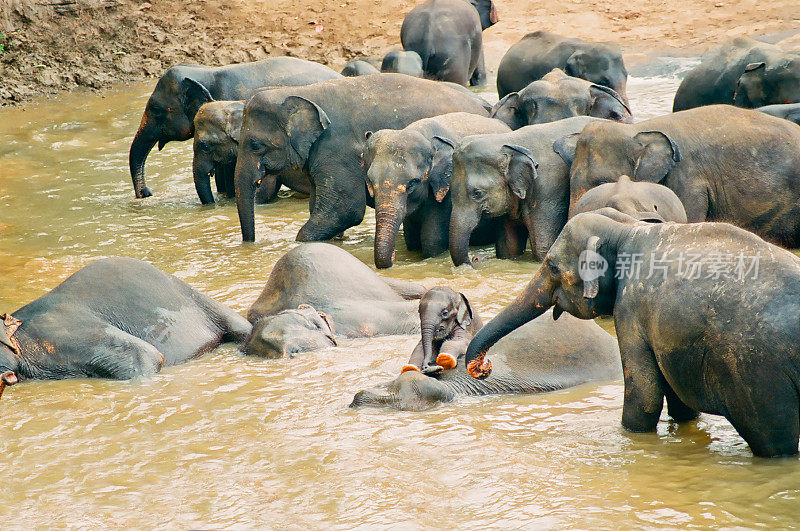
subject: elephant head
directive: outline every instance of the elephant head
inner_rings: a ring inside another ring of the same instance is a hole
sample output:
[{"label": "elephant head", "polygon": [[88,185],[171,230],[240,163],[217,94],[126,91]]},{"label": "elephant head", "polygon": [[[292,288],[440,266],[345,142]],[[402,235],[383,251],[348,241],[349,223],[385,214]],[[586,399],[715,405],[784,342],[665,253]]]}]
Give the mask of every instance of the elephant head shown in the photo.
[{"label": "elephant head", "polygon": [[764,62],[749,63],[737,83],[733,104],[738,107],[753,108],[773,104],[786,104],[800,101],[800,94],[797,89],[800,84],[800,57],[788,57],[784,59],[768,63]]},{"label": "elephant head", "polygon": [[14,335],[22,322],[9,314],[4,314],[0,316],[0,381],[0,394],[2,394],[2,386],[9,385],[13,385],[18,382],[16,373],[19,369],[20,342]]},{"label": "elephant head", "polygon": [[538,165],[530,151],[518,145],[504,144],[500,145],[492,140],[491,135],[481,136],[466,139],[458,145],[453,155],[453,175],[451,187],[452,210],[449,233],[450,254],[455,265],[469,263],[469,242],[471,233],[477,226],[482,217],[492,218],[507,214],[516,215],[523,200],[527,199],[537,175],[536,169]]},{"label": "elephant head", "polygon": [[142,119],[131,146],[129,156],[129,166],[135,192],[137,198],[150,197],[152,193],[145,183],[144,167],[147,156],[155,145],[161,150],[167,142],[188,140],[194,133],[193,120],[198,110],[203,104],[214,100],[206,85],[208,81],[196,65],[179,65],[168,70],[159,80],[147,103]]},{"label": "elephant head", "polygon": [[627,105],[628,101],[626,93],[627,79],[628,75],[619,48],[614,45],[602,44],[593,44],[578,49],[567,59],[564,70],[567,75],[580,78],[613,89]]},{"label": "elephant head", "polygon": [[499,20],[495,4],[492,0],[469,0],[478,12],[480,18],[482,30],[486,29],[497,23]]},{"label": "elephant head", "polygon": [[256,189],[264,179],[276,180],[281,174],[302,170],[306,163],[313,145],[331,124],[324,110],[312,101],[299,96],[289,96],[279,103],[269,101],[269,89],[256,94],[245,106],[234,178],[237,204],[243,240],[249,242],[255,241],[254,211],[254,198]]},{"label": "elephant head", "polygon": [[274,359],[274,358],[291,357],[298,352],[306,352],[337,345],[332,320],[327,314],[318,311],[309,305],[301,305],[295,310],[285,310],[277,314],[264,317],[256,323],[250,336],[246,341],[243,348],[244,354]]},{"label": "elephant head", "polygon": [[571,209],[580,197],[590,189],[605,183],[615,182],[623,175],[630,175],[634,181],[644,181],[654,183],[661,183],[675,165],[681,161],[680,149],[674,140],[663,131],[648,131],[636,132],[633,125],[608,122],[595,122],[587,125],[582,132],[566,136],[554,143],[554,149],[570,167],[570,203]]},{"label": "elephant head", "polygon": [[383,130],[366,134],[367,147],[363,161],[367,167],[367,191],[375,199],[376,229],[374,248],[374,260],[378,268],[392,267],[394,249],[399,228],[405,217],[414,213],[431,198],[440,203],[444,201],[449,191],[452,168],[453,141],[436,135],[431,141],[417,131],[396,130]]},{"label": "elephant head", "polygon": [[639,220],[653,223],[671,221],[682,223],[687,222],[686,212],[680,200],[672,190],[663,185],[645,182],[634,182],[626,175],[622,175],[616,183],[606,183],[591,189],[578,200],[570,213],[571,217],[584,212],[588,212],[606,207],[610,207]]},{"label": "elephant head", "polygon": [[419,370],[425,374],[431,374],[455,368],[457,361],[452,354],[439,352],[443,342],[452,337],[455,331],[459,328],[466,331],[470,326],[475,318],[470,304],[464,295],[443,287],[434,287],[423,294],[419,304],[419,310],[421,329],[422,355],[416,350],[403,370]]},{"label": "elephant head", "polygon": [[409,50],[392,50],[385,55],[381,64],[381,72],[390,73],[400,73],[417,77],[423,77],[423,63],[421,57],[417,52]]},{"label": "elephant head", "polygon": [[528,125],[551,122],[571,117],[584,115],[613,120],[626,123],[633,123],[632,113],[622,97],[612,89],[569,76],[559,69],[555,69],[539,80],[534,81],[518,92],[509,93],[492,107],[490,116],[506,123],[510,128],[515,129]]},{"label": "elephant head", "polygon": [[491,373],[491,362],[485,359],[485,354],[497,341],[519,327],[541,315],[549,308],[553,307],[553,318],[557,319],[565,311],[581,319],[589,319],[613,314],[617,291],[615,269],[618,246],[626,240],[626,234],[633,229],[629,221],[637,221],[608,207],[599,212],[583,213],[570,220],[554,243],[538,271],[519,296],[478,332],[467,348],[465,359],[468,372],[475,378],[485,378]]},{"label": "elephant head", "polygon": [[216,172],[223,171],[227,168],[235,165],[239,144],[244,106],[244,102],[236,101],[221,101],[204,104],[198,111],[194,120],[193,170],[195,187],[203,204],[214,203],[214,198],[211,190],[209,177]]}]

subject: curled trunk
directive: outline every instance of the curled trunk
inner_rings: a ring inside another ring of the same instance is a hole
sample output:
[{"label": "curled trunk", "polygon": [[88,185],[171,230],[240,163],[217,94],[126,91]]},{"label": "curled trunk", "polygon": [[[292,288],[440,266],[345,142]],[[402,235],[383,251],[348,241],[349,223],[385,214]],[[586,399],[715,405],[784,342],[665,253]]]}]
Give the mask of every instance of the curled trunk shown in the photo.
[{"label": "curled trunk", "polygon": [[149,153],[158,141],[158,135],[154,128],[150,126],[145,114],[131,145],[129,156],[129,167],[136,197],[141,198],[152,196],[151,190],[147,187],[145,182],[144,167],[146,159]]}]

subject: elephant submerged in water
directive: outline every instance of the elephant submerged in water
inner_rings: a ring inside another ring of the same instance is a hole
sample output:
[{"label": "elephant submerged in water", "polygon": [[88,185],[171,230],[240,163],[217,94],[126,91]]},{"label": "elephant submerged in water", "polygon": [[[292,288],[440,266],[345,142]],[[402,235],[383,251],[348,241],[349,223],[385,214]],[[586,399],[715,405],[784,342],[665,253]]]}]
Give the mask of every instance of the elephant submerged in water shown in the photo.
[{"label": "elephant submerged in water", "polygon": [[627,175],[623,175],[615,183],[606,183],[591,189],[582,196],[571,208],[569,216],[571,218],[581,213],[597,210],[607,207],[613,208],[638,220],[650,222],[672,222],[686,223],[687,219],[684,207],[675,193],[663,185],[646,182],[634,182]]},{"label": "elephant submerged in water", "polygon": [[357,392],[350,406],[386,406],[404,410],[418,410],[454,400],[459,396],[473,396],[541,393],[570,387],[593,381],[608,381],[620,378],[619,352],[614,338],[595,323],[569,317],[554,321],[550,314],[531,322],[495,345],[490,352],[495,363],[491,376],[483,380],[473,379],[467,372],[463,359],[469,341],[483,327],[479,316],[464,297],[446,288],[433,288],[423,296],[420,305],[420,317],[423,336],[398,378],[378,387]]},{"label": "elephant submerged in water", "polygon": [[194,134],[193,121],[200,106],[213,100],[243,100],[250,97],[256,90],[268,86],[284,86],[305,85],[342,76],[324,65],[291,57],[277,57],[251,63],[214,67],[186,63],[172,67],[162,75],[148,100],[141,122],[131,145],[129,156],[130,172],[137,198],[150,197],[152,193],[145,183],[144,167],[147,156],[157,143],[159,150],[168,142],[189,140]]},{"label": "elephant submerged in water", "polygon": [[394,50],[387,53],[384,57],[381,63],[381,67],[380,71],[383,73],[397,73],[409,75],[415,77],[423,77],[423,64],[419,54],[413,51]]},{"label": "elephant submerged in water", "polygon": [[250,323],[235,312],[194,289],[186,283],[143,262],[129,258],[108,258],[91,263],[75,273],[46,295],[9,314],[0,317],[0,373],[11,372],[17,380],[91,377],[126,379],[158,373],[162,367],[176,365],[212,350],[224,341],[242,342],[252,332]]}]

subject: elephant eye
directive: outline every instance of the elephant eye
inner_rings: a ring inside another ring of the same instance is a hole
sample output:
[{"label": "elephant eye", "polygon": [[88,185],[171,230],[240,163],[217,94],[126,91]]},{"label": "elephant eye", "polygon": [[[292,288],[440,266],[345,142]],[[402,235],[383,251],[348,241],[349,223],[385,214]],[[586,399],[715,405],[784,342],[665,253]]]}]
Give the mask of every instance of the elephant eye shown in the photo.
[{"label": "elephant eye", "polygon": [[212,151],[212,147],[208,142],[202,141],[198,142],[197,146],[199,151],[205,153]]},{"label": "elephant eye", "polygon": [[249,143],[249,149],[254,152],[257,152],[262,150],[265,146],[266,145],[257,140],[253,139],[251,139]]},{"label": "elephant eye", "polygon": [[441,313],[441,317],[444,319],[448,318],[450,314],[450,311],[446,308],[439,313]]},{"label": "elephant eye", "polygon": [[413,190],[416,186],[420,184],[421,180],[418,178],[414,178],[410,180],[408,184],[407,189],[409,191]]},{"label": "elephant eye", "polygon": [[548,269],[551,275],[558,276],[559,274],[559,270],[558,266],[551,261],[548,261],[547,264]]},{"label": "elephant eye", "polygon": [[475,201],[479,201],[483,199],[486,193],[482,190],[477,188],[472,191],[471,196]]}]

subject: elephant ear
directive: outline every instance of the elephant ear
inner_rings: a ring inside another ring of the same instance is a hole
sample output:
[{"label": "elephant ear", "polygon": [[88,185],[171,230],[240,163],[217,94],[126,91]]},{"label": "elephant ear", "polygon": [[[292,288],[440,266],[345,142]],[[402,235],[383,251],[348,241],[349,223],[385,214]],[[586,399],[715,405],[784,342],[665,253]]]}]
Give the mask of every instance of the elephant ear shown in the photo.
[{"label": "elephant ear", "polygon": [[497,119],[503,122],[513,130],[518,129],[526,125],[519,104],[519,96],[518,92],[513,92],[506,95],[491,108],[489,117]]},{"label": "elephant ear", "polygon": [[534,181],[537,177],[536,169],[538,165],[535,160],[533,154],[525,148],[517,145],[505,144],[502,149],[508,154],[508,164],[505,175],[506,181],[512,192],[520,199],[524,200]]},{"label": "elephant ear", "polygon": [[[587,299],[592,299],[596,297],[599,291],[599,277],[597,278],[593,278],[589,280],[584,280],[583,289],[583,297]],[[594,235],[589,237],[586,247],[586,250],[595,255],[599,255],[600,239],[598,236]],[[595,258],[595,256],[591,255],[587,258],[591,259]]]},{"label": "elephant ear", "polygon": [[4,345],[10,349],[13,353],[20,354],[17,341],[12,340],[12,337],[22,323],[22,321],[13,317],[11,314],[0,315],[0,321],[2,321],[2,329],[0,329],[0,344]]},{"label": "elephant ear", "polygon": [[492,0],[469,0],[478,12],[481,23],[482,31],[497,23],[499,20],[495,4]]},{"label": "elephant ear", "polygon": [[565,136],[554,142],[553,147],[554,152],[558,154],[566,164],[566,165],[571,167],[574,160],[578,141],[580,133],[574,133]]},{"label": "elephant ear", "polygon": [[734,93],[733,105],[741,107],[757,107],[763,104],[763,101],[753,101],[755,95],[758,91],[758,86],[766,68],[766,62],[755,62],[747,64],[743,73],[738,80]]},{"label": "elephant ear", "polygon": [[287,113],[286,133],[293,148],[302,161],[306,161],[313,145],[331,123],[326,113],[315,103],[305,98],[298,96],[288,96],[282,105]]},{"label": "elephant ear", "polygon": [[225,132],[232,140],[238,144],[241,132],[243,117],[244,103],[238,103],[231,107],[230,111],[226,114],[224,128]]},{"label": "elephant ear", "polygon": [[583,74],[586,69],[586,63],[588,58],[583,51],[576,51],[567,59],[564,70],[567,75],[578,78],[585,79]]},{"label": "elephant ear", "polygon": [[469,326],[472,321],[473,317],[473,311],[469,302],[463,293],[459,293],[460,301],[457,309],[456,320],[461,327],[465,329]]},{"label": "elephant ear", "polygon": [[449,191],[452,178],[453,163],[452,159],[455,146],[453,140],[439,136],[434,136],[432,140],[434,151],[431,167],[428,178],[428,182],[436,201],[441,203],[445,198]]},{"label": "elephant ear", "polygon": [[181,83],[181,87],[184,97],[184,111],[187,117],[192,121],[202,105],[209,102],[215,101],[206,87],[201,83],[190,78],[185,78]]},{"label": "elephant ear", "polygon": [[591,84],[589,89],[591,100],[590,106],[588,114],[590,116],[609,119],[622,122],[632,122],[632,113],[630,109],[617,92],[610,88],[595,84]]},{"label": "elephant ear", "polygon": [[633,180],[660,183],[677,163],[681,161],[681,155],[678,147],[670,137],[661,131],[649,131],[639,133],[633,137],[638,144],[638,153],[636,157]]}]

